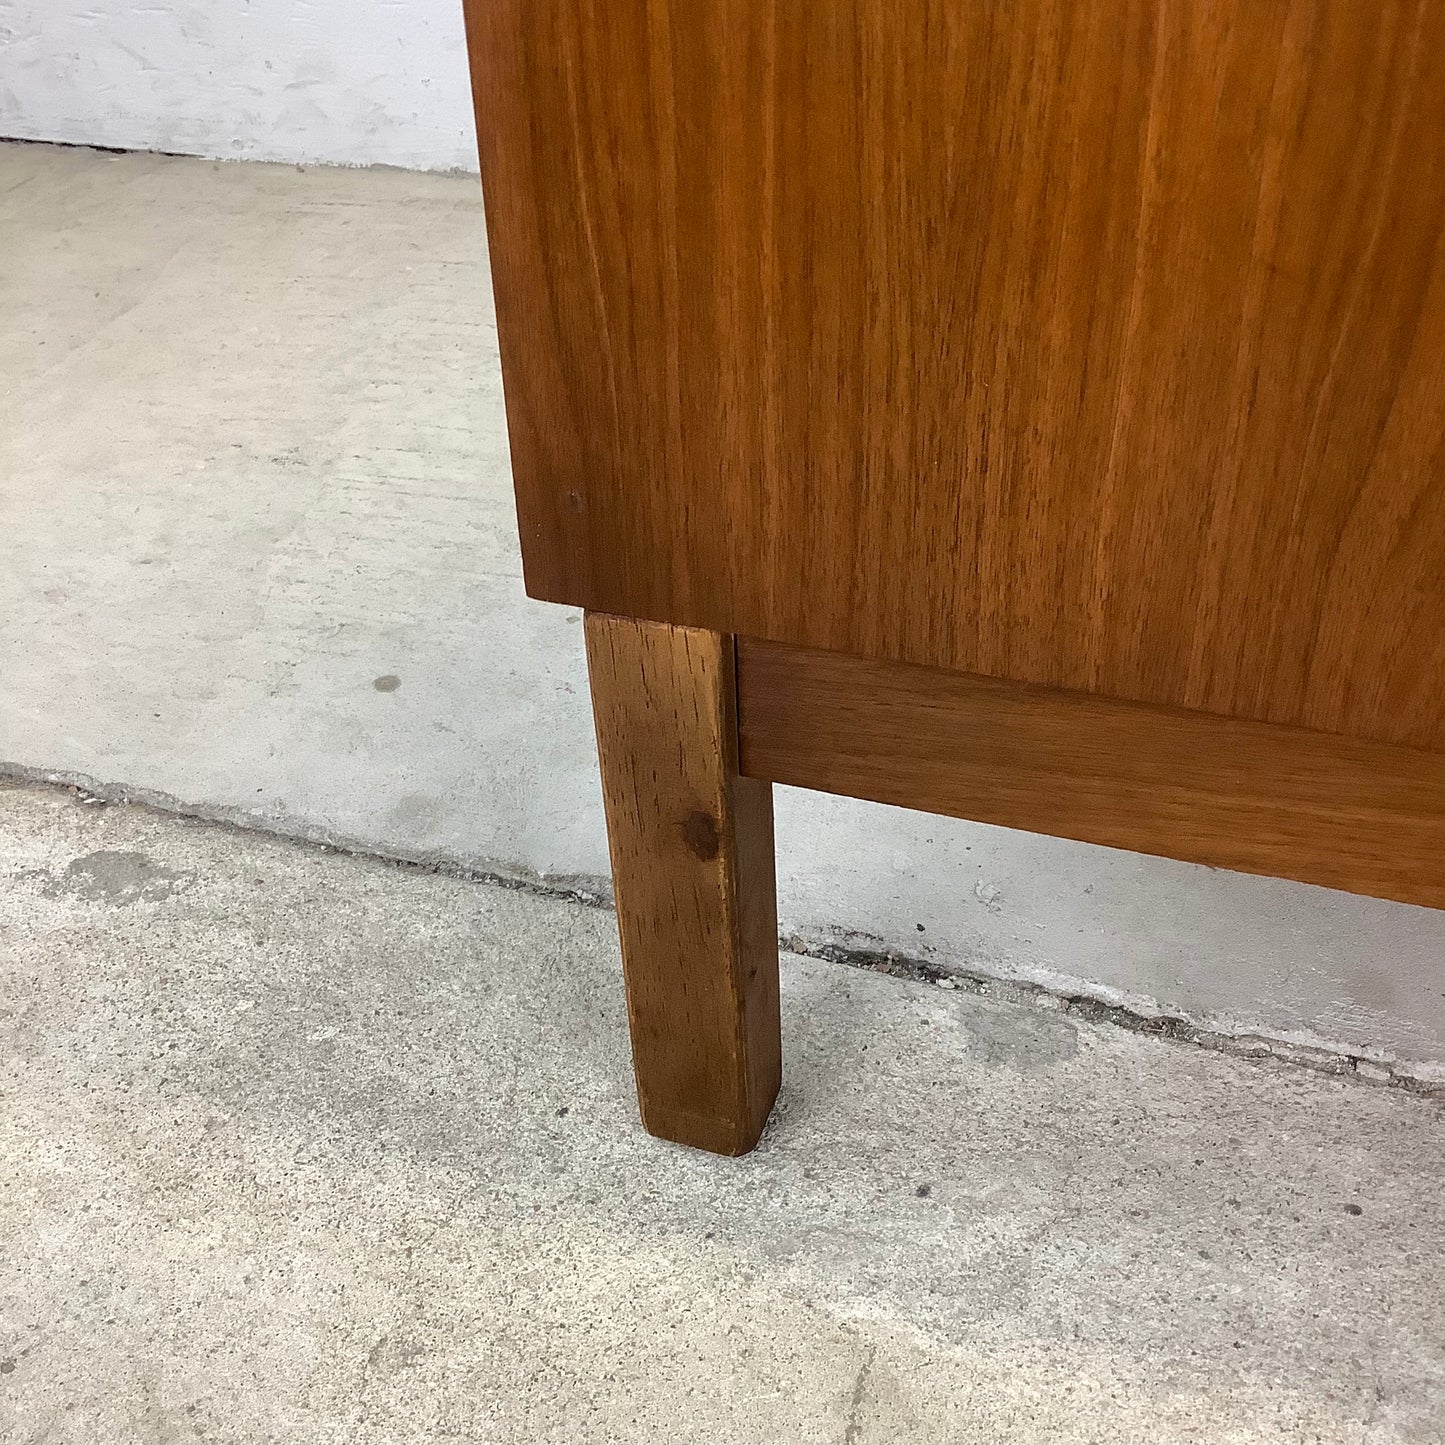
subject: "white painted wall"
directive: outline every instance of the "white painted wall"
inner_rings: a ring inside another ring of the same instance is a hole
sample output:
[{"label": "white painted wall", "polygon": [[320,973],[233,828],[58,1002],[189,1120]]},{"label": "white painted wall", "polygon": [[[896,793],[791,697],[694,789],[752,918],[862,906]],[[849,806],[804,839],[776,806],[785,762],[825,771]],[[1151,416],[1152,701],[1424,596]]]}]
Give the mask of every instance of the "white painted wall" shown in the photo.
[{"label": "white painted wall", "polygon": [[477,169],[460,0],[90,0],[0,0],[0,136],[232,158],[355,165],[384,164],[422,170]]}]

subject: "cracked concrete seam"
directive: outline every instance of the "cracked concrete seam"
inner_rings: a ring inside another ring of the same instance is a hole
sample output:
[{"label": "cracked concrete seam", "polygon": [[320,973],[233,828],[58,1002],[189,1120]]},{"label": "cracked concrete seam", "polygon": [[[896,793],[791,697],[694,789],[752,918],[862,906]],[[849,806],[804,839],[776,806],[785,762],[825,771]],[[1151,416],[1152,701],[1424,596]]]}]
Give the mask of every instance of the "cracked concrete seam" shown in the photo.
[{"label": "cracked concrete seam", "polygon": [[842,1445],[859,1445],[862,1439],[861,1410],[866,1394],[868,1379],[877,1356],[878,1347],[875,1342],[868,1347],[854,1382]]},{"label": "cracked concrete seam", "polygon": [[[1361,1082],[1445,1100],[1445,1082],[1419,1077],[1396,1059],[1353,1054],[1324,1042],[1307,1044],[1254,1032],[1232,1033],[1199,1025],[1184,1016],[1149,1012],[1085,993],[1063,993],[1038,984],[956,965],[946,966],[876,946],[876,940],[859,940],[850,935],[813,937],[794,932],[780,935],[779,946],[792,954],[1074,1017],[1250,1060],[1276,1060],[1315,1072],[1354,1077]],[[252,813],[242,809],[190,803],[163,792],[0,760],[0,781],[61,788],[93,804],[131,806],[246,832],[260,832],[326,850],[376,861],[611,911],[613,907],[610,878],[547,878],[506,864],[471,865],[439,856],[388,852],[298,821]]]}]

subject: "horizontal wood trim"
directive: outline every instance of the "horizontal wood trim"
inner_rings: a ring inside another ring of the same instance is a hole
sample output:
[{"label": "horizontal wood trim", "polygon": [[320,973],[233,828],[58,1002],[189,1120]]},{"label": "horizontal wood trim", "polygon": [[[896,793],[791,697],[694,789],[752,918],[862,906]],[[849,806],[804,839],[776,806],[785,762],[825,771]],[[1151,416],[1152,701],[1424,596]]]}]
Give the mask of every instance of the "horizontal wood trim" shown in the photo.
[{"label": "horizontal wood trim", "polygon": [[738,644],[740,767],[747,776],[1251,873],[1276,876],[1433,907],[1445,907],[1445,754],[1288,727],[1131,703],[981,677],[740,638]]}]

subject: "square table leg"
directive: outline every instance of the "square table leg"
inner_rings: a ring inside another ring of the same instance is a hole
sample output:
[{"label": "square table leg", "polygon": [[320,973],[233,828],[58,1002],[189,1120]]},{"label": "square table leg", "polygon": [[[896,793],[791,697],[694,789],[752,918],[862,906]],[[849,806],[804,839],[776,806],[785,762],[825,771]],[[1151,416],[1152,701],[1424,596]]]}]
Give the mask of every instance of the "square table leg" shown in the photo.
[{"label": "square table leg", "polygon": [[586,616],[586,640],[639,1100],[645,1128],[660,1137],[719,1153],[744,1154],[758,1141],[779,1088],[781,1072],[777,937],[771,784],[738,775],[735,641],[731,635],[591,613]]}]

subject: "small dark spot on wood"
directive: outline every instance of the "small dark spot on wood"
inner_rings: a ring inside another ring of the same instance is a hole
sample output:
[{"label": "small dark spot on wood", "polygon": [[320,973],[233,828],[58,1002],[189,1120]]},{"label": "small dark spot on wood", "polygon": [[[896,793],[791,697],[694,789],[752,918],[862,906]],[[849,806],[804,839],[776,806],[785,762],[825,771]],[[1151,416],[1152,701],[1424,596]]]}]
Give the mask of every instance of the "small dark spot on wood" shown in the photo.
[{"label": "small dark spot on wood", "polygon": [[566,493],[566,505],[569,511],[579,515],[585,511],[585,500],[580,492],[574,489]]},{"label": "small dark spot on wood", "polygon": [[687,817],[682,826],[684,840],[689,850],[701,861],[711,861],[718,856],[720,845],[719,833],[715,820],[705,811],[695,810]]}]

